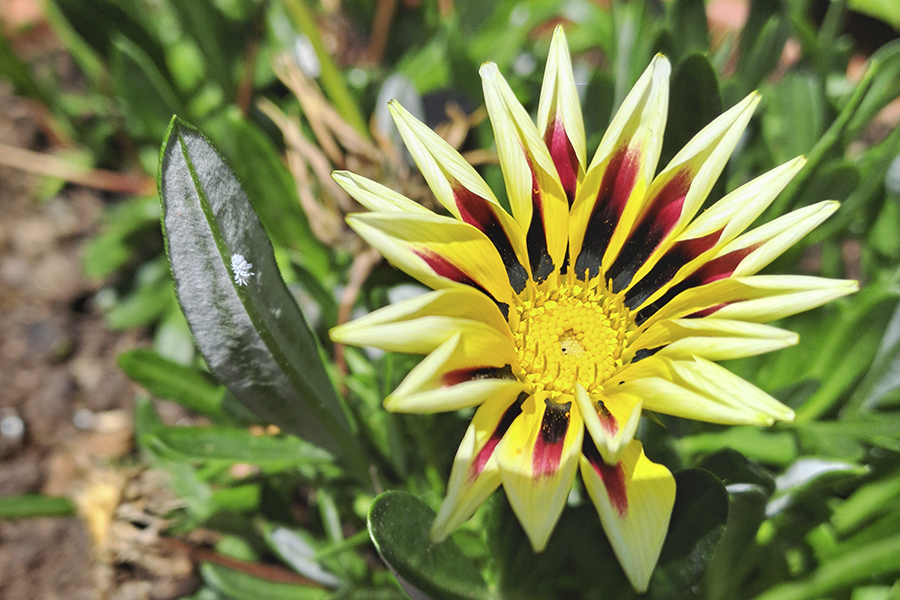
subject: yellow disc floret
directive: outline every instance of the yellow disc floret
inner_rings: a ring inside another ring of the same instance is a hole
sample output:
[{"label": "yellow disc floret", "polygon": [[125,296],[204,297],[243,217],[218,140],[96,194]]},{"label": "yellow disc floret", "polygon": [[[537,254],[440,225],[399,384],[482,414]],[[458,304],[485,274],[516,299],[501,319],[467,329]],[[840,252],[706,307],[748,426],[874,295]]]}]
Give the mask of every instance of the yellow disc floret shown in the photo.
[{"label": "yellow disc floret", "polygon": [[517,324],[514,334],[518,355],[518,365],[514,370],[518,378],[529,385],[533,394],[547,392],[552,396],[563,394],[574,394],[576,381],[590,391],[599,387],[621,366],[621,357],[629,321],[627,308],[623,306],[620,296],[609,293],[602,279],[598,277],[587,283],[575,280],[530,292],[516,304]]}]

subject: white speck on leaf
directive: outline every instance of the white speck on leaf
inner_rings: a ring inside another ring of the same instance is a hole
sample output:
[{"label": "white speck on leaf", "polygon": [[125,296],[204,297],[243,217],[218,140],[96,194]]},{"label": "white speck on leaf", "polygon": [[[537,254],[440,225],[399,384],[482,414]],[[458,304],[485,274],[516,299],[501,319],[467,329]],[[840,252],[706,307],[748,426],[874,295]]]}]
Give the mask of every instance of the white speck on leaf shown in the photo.
[{"label": "white speck on leaf", "polygon": [[252,263],[248,263],[242,254],[233,254],[231,258],[231,266],[234,277],[234,282],[238,285],[247,285],[250,276],[255,274],[250,270],[252,267]]}]

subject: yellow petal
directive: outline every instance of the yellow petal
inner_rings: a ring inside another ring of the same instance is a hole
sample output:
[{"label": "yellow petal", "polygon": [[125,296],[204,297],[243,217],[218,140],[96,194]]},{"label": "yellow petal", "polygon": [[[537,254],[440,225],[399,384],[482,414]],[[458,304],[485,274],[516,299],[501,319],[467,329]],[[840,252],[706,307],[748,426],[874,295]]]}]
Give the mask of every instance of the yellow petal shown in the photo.
[{"label": "yellow petal", "polygon": [[626,295],[626,305],[635,310],[652,303],[716,256],[762,213],[805,163],[805,159],[801,157],[776,168],[733,191],[699,216],[668,247],[665,258],[660,259],[653,268],[637,279]]},{"label": "yellow petal", "polygon": [[564,507],[573,483],[583,438],[583,424],[578,410],[572,410],[571,395],[567,403],[561,404],[529,398],[523,407],[523,413],[512,424],[496,451],[502,481],[511,506],[522,526],[535,552],[543,551]]},{"label": "yellow petal", "polygon": [[431,537],[436,543],[445,538],[457,527],[471,516],[477,508],[501,483],[495,450],[516,417],[520,415],[524,398],[510,399],[497,398],[487,401],[476,412],[455,457],[448,485],[448,489],[432,528]]},{"label": "yellow petal", "polygon": [[537,115],[537,129],[548,147],[570,206],[574,200],[577,184],[583,179],[586,160],[586,143],[582,114],[576,90],[572,66],[564,31],[561,25],[557,25],[554,31],[544,75]]},{"label": "yellow petal", "polygon": [[453,289],[439,290],[384,307],[361,318],[332,329],[329,334],[333,341],[345,344],[376,347],[391,351],[424,354],[430,353],[456,334],[460,335],[460,351],[473,361],[483,361],[487,364],[507,364],[516,359],[512,336],[497,306],[486,296],[469,287],[460,286]]},{"label": "yellow petal", "polygon": [[[656,263],[697,212],[718,178],[759,102],[759,94],[753,93],[731,109],[724,113],[702,130],[676,155],[665,169],[655,178],[647,191],[646,199],[620,252],[605,271],[614,282],[614,290],[625,290],[635,281],[640,280]],[[632,209],[630,206],[623,217],[620,227],[628,223]]]},{"label": "yellow petal", "polygon": [[623,362],[629,363],[639,351],[659,349],[659,353],[674,359],[686,359],[696,356],[715,361],[728,360],[760,354],[795,345],[800,339],[796,333],[767,325],[719,318],[690,318],[667,320],[654,325],[627,347],[622,357]]},{"label": "yellow petal", "polygon": [[485,63],[480,70],[488,113],[493,127],[500,162],[513,215],[526,235],[532,277],[538,282],[546,280],[549,275],[560,268],[564,260],[567,244],[568,203],[554,163],[544,143],[527,113],[518,101],[494,63]]},{"label": "yellow petal", "polygon": [[658,354],[624,368],[610,383],[623,382],[615,388],[617,392],[632,394],[643,399],[643,409],[684,418],[729,425],[747,424],[770,425],[777,421],[793,421],[794,412],[758,388],[717,364],[697,357],[689,360],[672,360]]},{"label": "yellow petal", "polygon": [[374,212],[400,212],[432,214],[428,209],[408,198],[374,181],[347,171],[333,171],[332,177],[347,193],[363,206]]},{"label": "yellow petal", "polygon": [[441,204],[458,219],[475,227],[487,236],[495,246],[507,270],[510,284],[518,292],[524,290],[528,277],[528,257],[524,234],[516,222],[499,204],[489,187],[468,162],[442,138],[393,101],[390,108],[396,124],[405,143],[432,191]]},{"label": "yellow petal", "polygon": [[[570,252],[577,276],[582,277],[586,269],[590,277],[597,275],[602,264],[608,265],[626,239],[643,203],[646,190],[653,178],[661,150],[668,107],[670,64],[664,56],[657,55],[626,97],[606,131],[579,188],[571,211],[569,224]],[[623,215],[627,222],[621,225]]]},{"label": "yellow petal", "polygon": [[512,374],[509,364],[498,359],[502,353],[495,353],[488,361],[475,359],[465,354],[465,347],[461,342],[461,334],[457,333],[430,354],[412,370],[398,387],[384,401],[385,408],[392,412],[425,413],[450,411],[479,405],[491,398],[515,398],[525,388]]},{"label": "yellow petal", "polygon": [[596,455],[582,457],[580,462],[582,477],[589,495],[600,517],[603,528],[620,563],[633,588],[640,593],[645,592],[661,551],[674,505],[676,488],[674,477],[664,466],[653,463],[644,455],[641,443],[635,439],[628,446],[617,466],[608,466]]},{"label": "yellow petal", "polygon": [[606,463],[614,466],[619,460],[621,454],[634,437],[641,416],[642,402],[640,398],[612,390],[590,394],[580,384],[576,384],[575,398],[586,428]]},{"label": "yellow petal", "polygon": [[471,226],[451,218],[437,215],[386,213],[349,214],[347,221],[354,230],[398,268],[432,288],[452,287],[460,283],[482,289],[500,303],[509,304],[513,298],[505,267],[495,247],[482,232]]}]

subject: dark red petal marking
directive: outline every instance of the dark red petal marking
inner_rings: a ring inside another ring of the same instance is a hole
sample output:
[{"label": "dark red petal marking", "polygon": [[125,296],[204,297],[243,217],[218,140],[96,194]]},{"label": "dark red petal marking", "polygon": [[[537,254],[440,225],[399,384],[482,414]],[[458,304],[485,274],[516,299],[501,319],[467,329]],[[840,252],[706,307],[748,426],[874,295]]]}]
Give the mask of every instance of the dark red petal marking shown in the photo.
[{"label": "dark red petal marking", "polygon": [[474,226],[484,233],[494,245],[506,268],[511,287],[518,293],[522,291],[527,283],[528,275],[525,268],[520,264],[507,234],[497,217],[489,202],[461,185],[455,183],[453,187],[454,198],[462,220],[467,223]]},{"label": "dark red petal marking", "polygon": [[583,453],[605,485],[608,497],[613,508],[623,519],[627,517],[628,509],[628,501],[624,469],[621,461],[614,466],[607,465],[603,460],[593,441],[586,435],[583,445]]},{"label": "dark red petal marking", "polygon": [[504,413],[495,429],[470,466],[469,473],[469,481],[474,480],[483,470],[498,444],[510,427],[514,421],[522,413],[521,406],[528,397],[527,393],[521,393],[517,399]]},{"label": "dark red petal marking", "polygon": [[602,401],[598,400],[595,404],[596,409],[602,425],[611,435],[615,435],[618,430],[618,422]]},{"label": "dark red petal marking", "polygon": [[689,170],[682,170],[663,186],[625,243],[619,255],[608,271],[607,276],[613,280],[613,290],[620,290],[627,287],[634,275],[647,259],[676,225],[686,196],[694,176]]},{"label": "dark red petal marking", "polygon": [[542,193],[534,168],[529,157],[528,162],[532,177],[532,196],[533,210],[531,222],[526,237],[526,243],[534,282],[541,283],[553,272],[555,266],[549,253],[544,224]]},{"label": "dark red petal marking", "polygon": [[532,458],[533,477],[538,477],[546,475],[553,475],[558,470],[563,450],[566,435],[569,430],[571,402],[560,404],[545,399],[546,408],[541,423],[541,428],[536,440]]},{"label": "dark red petal marking", "polygon": [[459,369],[447,372],[442,376],[441,380],[442,386],[449,387],[461,383],[469,381],[485,379],[507,379],[511,380],[515,378],[510,364],[500,368],[494,367],[482,367]]},{"label": "dark red petal marking", "polygon": [[[649,318],[685,290],[695,288],[722,279],[730,277],[742,260],[760,245],[756,244],[742,249],[736,250],[708,262],[701,266],[691,275],[670,289],[657,301],[639,311],[635,317],[635,322],[639,325]],[[706,316],[721,308],[725,304],[721,304],[690,315],[690,317],[697,317]]]},{"label": "dark red petal marking", "polygon": [[557,115],[544,134],[544,139],[557,170],[570,207],[574,200],[576,190],[579,167],[579,162],[573,146],[566,133],[561,117]]},{"label": "dark red petal marking", "polygon": [[672,246],[650,271],[627,292],[624,300],[625,306],[632,310],[639,306],[661,287],[670,281],[682,267],[716,245],[724,228],[705,236],[679,242]]},{"label": "dark red petal marking", "polygon": [[604,254],[629,197],[637,180],[639,165],[639,153],[629,152],[627,148],[622,148],[614,154],[607,166],[587,225],[581,251],[575,262],[576,274],[580,279],[588,279],[598,275]]}]

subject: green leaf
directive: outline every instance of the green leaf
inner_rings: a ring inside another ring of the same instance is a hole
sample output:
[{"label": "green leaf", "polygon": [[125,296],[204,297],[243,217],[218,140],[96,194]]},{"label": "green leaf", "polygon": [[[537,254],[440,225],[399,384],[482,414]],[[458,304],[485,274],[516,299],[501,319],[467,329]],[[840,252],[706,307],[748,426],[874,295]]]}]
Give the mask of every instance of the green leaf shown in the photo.
[{"label": "green leaf", "polygon": [[170,4],[179,16],[179,21],[188,36],[196,41],[202,52],[210,76],[219,86],[227,97],[231,97],[235,87],[234,62],[242,53],[252,28],[242,23],[237,23],[226,18],[210,0],[171,0]]},{"label": "green leaf", "polygon": [[119,354],[118,364],[127,375],[157,397],[174,401],[190,409],[217,419],[223,418],[222,405],[224,389],[213,381],[210,376],[196,369],[179,364],[167,359],[152,351],[141,349],[137,349]]},{"label": "green leaf", "polygon": [[687,462],[700,455],[712,454],[726,448],[731,448],[746,457],[762,463],[774,465],[786,465],[796,459],[797,447],[793,436],[789,432],[764,430],[757,427],[730,427],[720,432],[703,433],[674,440],[672,441]]},{"label": "green leaf", "polygon": [[155,228],[159,222],[160,210],[158,197],[129,198],[107,210],[104,216],[104,230],[88,242],[84,249],[83,267],[87,275],[94,279],[102,279],[112,274],[131,260],[137,250],[138,240],[145,239],[140,234],[149,232],[151,227]]},{"label": "green leaf", "polygon": [[477,569],[450,538],[436,545],[428,538],[436,514],[423,502],[409,493],[398,491],[388,491],[378,496],[372,504],[369,512],[368,525],[371,537],[382,558],[395,574],[403,587],[416,598],[410,587],[435,598],[450,599],[467,599],[488,598],[488,591],[484,581]]},{"label": "green leaf", "polygon": [[755,600],[809,600],[829,596],[833,593],[867,581],[872,577],[885,575],[896,576],[900,571],[900,535],[896,535],[858,549],[852,553],[824,562],[814,571],[810,577],[802,581],[783,583],[772,588],[755,598]]},{"label": "green leaf", "polygon": [[[825,129],[825,105],[821,90],[821,84],[816,76],[808,73],[791,72],[766,90],[763,94],[764,108],[762,123],[762,131],[774,158],[774,162],[780,164],[811,151]],[[827,198],[839,199],[834,194],[827,194]]]},{"label": "green leaf", "polygon": [[900,388],[900,304],[899,302],[885,330],[874,359],[869,370],[863,380],[854,392],[847,406],[847,410],[869,410],[884,403],[884,398],[895,396],[895,392]]},{"label": "green leaf", "polygon": [[888,24],[896,30],[900,32],[900,5],[892,0],[849,0],[848,3],[849,8],[857,12],[879,19]]},{"label": "green leaf", "polygon": [[722,535],[728,518],[729,506],[728,495],[721,483],[709,472],[699,469],[686,469],[676,473],[676,497],[669,528],[657,567],[652,576],[649,591],[651,598],[666,599],[679,597],[688,594],[704,574]]},{"label": "green leaf", "polygon": [[13,519],[72,515],[75,511],[75,507],[68,498],[46,496],[34,494],[15,496],[0,496],[0,519]]},{"label": "green leaf", "polygon": [[728,487],[730,499],[728,519],[722,536],[704,579],[704,586],[709,600],[728,600],[739,597],[745,580],[757,566],[761,551],[755,540],[760,526],[765,518],[765,507],[771,491],[754,484],[736,484]]},{"label": "green leaf", "polygon": [[213,427],[165,427],[154,430],[151,435],[155,438],[151,444],[155,450],[184,459],[200,461],[220,461],[231,463],[265,464],[270,463],[288,463],[297,467],[305,465],[320,466],[332,464],[333,459],[326,451],[292,436],[255,436],[243,429],[215,426]]},{"label": "green leaf", "polygon": [[264,227],[276,246],[299,250],[303,266],[321,280],[330,272],[330,266],[328,256],[325,249],[311,232],[306,216],[301,207],[294,181],[274,145],[255,124],[243,118],[237,110],[233,109],[207,121],[204,127],[210,137],[216,141],[217,148],[228,160],[258,215]]},{"label": "green leaf", "polygon": [[326,590],[317,587],[277,582],[257,577],[213,563],[203,563],[200,568],[201,576],[206,584],[234,600],[317,600],[324,599],[330,593]]},{"label": "green leaf", "polygon": [[[692,52],[708,52],[710,45],[710,39],[708,28],[705,4],[703,0],[676,0],[673,4],[670,15],[671,21],[672,40],[677,50],[677,56],[683,57]],[[673,92],[672,97],[676,97]]]},{"label": "green leaf", "polygon": [[722,113],[722,102],[716,75],[707,58],[700,54],[692,54],[679,63],[672,74],[668,117],[660,164],[667,164],[676,153],[700,130]]},{"label": "green leaf", "polygon": [[900,496],[900,472],[894,472],[884,479],[867,484],[858,489],[835,509],[832,520],[836,531],[839,535],[846,535],[858,528],[867,521],[871,521],[885,513],[894,511]]},{"label": "green leaf", "polygon": [[185,110],[179,98],[166,79],[144,50],[128,39],[120,35],[114,37],[111,61],[111,84],[125,118],[126,127],[131,135],[139,139],[158,139],[165,131],[173,114],[183,114]]},{"label": "green leaf", "polygon": [[[163,226],[176,292],[198,346],[212,372],[254,413],[290,433],[322,446],[346,459],[355,474],[366,481],[364,461],[358,441],[353,437],[332,384],[321,361],[316,340],[280,275],[270,242],[244,192],[231,170],[205,137],[193,127],[176,118],[172,122],[161,153],[159,183],[163,207]],[[245,286],[234,281],[231,264],[237,254],[253,265]]]}]

